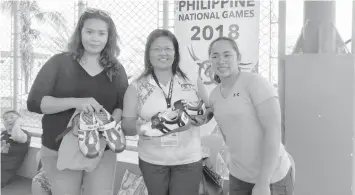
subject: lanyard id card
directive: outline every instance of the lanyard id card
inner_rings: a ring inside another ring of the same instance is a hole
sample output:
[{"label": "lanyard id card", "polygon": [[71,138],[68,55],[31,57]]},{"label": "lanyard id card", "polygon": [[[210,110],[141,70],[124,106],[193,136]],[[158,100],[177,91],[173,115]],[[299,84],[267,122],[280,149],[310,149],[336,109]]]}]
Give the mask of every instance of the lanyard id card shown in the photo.
[{"label": "lanyard id card", "polygon": [[172,77],[172,80],[171,78],[169,89],[168,95],[167,97],[164,91],[160,85],[158,80],[154,72],[152,74],[154,80],[161,90],[163,91],[165,99],[167,104],[167,108],[170,108],[171,106],[171,102],[173,87],[174,81],[174,77]]},{"label": "lanyard id card", "polygon": [[[161,146],[164,147],[171,147],[178,146],[179,144],[179,135],[178,133],[175,133],[161,137]],[[162,89],[156,76],[153,71],[152,75],[154,80],[159,87],[163,91],[167,105],[167,108],[170,108],[171,106],[172,91],[173,91],[174,78],[173,76],[170,82],[169,90],[168,95],[166,95],[163,89]]]},{"label": "lanyard id card", "polygon": [[179,135],[178,133],[174,133],[172,134],[171,134],[161,137],[161,146],[164,147],[175,147],[179,145]]}]

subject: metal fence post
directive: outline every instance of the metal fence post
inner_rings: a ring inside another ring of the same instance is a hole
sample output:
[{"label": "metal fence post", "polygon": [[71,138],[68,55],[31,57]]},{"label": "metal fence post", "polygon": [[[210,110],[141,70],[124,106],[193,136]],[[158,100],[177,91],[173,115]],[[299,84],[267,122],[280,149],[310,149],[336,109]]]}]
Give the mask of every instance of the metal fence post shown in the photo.
[{"label": "metal fence post", "polygon": [[278,24],[278,76],[278,88],[279,98],[281,109],[281,117],[282,121],[281,123],[282,137],[282,141],[285,145],[285,61],[284,59],[286,51],[286,1],[281,0],[283,1],[279,1],[278,7],[279,5]]},{"label": "metal fence post", "polygon": [[78,3],[78,20],[82,14],[83,13],[85,9],[85,5],[83,0],[79,0]]},{"label": "metal fence post", "polygon": [[168,0],[164,0],[163,3],[163,29],[168,29],[169,25],[169,2]]},{"label": "metal fence post", "polygon": [[13,25],[14,30],[14,34],[13,45],[14,45],[13,50],[13,109],[18,111],[19,107],[19,101],[21,82],[21,69],[20,62],[21,64],[20,57],[20,15],[19,11],[20,1],[13,1],[13,7],[14,27]]}]

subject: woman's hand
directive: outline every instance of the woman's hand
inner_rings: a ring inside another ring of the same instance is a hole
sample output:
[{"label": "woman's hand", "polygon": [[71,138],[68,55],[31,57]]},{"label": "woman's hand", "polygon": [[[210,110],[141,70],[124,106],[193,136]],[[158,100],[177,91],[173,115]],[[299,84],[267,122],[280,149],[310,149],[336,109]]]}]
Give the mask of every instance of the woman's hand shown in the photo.
[{"label": "woman's hand", "polygon": [[195,126],[200,126],[204,124],[205,124],[206,118],[206,116],[204,115],[199,115],[195,116],[191,116],[191,124]]},{"label": "woman's hand", "polygon": [[100,112],[102,110],[103,106],[97,102],[94,98],[90,97],[92,98],[76,98],[76,104],[75,108],[80,111],[82,111],[86,113],[91,112]]},{"label": "woman's hand", "polygon": [[200,97],[203,101],[206,107],[209,107],[209,96],[206,88],[205,85],[204,85],[201,77],[200,76],[197,80],[197,88],[199,99]]},{"label": "woman's hand", "polygon": [[191,119],[192,119],[191,122],[192,125],[199,126],[206,124],[213,118],[213,110],[211,108],[207,108],[204,114],[202,115],[192,116]]},{"label": "woman's hand", "polygon": [[145,120],[144,120],[139,117],[138,118],[136,121],[136,126],[138,136],[139,135],[144,135],[146,132],[146,130],[142,129],[141,126],[149,122]]}]

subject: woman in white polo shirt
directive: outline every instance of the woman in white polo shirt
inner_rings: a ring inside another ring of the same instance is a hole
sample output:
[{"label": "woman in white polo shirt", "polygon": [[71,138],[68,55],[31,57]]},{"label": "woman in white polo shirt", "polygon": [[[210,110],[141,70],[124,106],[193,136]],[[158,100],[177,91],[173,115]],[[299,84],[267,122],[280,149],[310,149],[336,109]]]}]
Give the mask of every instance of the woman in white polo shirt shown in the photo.
[{"label": "woman in white polo shirt", "polygon": [[126,135],[131,135],[140,134],[138,145],[139,165],[149,194],[154,195],[198,195],[199,185],[202,175],[201,148],[200,134],[198,124],[191,125],[188,130],[161,137],[149,137],[141,135],[140,128],[142,121],[150,121],[151,117],[157,113],[165,110],[179,100],[184,99],[195,101],[199,100],[196,84],[188,79],[179,67],[180,56],[178,43],[175,36],[169,31],[160,29],[156,29],[148,37],[145,50],[145,70],[141,76],[129,86],[125,94],[124,101],[122,128]]},{"label": "woman in white polo shirt", "polygon": [[221,83],[214,88],[210,95],[210,105],[216,120],[223,134],[231,156],[229,164],[230,174],[230,195],[289,195],[293,194],[293,187],[291,161],[281,141],[281,120],[280,107],[277,93],[274,87],[266,80],[261,76],[257,74],[240,71],[238,66],[241,59],[241,54],[235,41],[226,37],[220,37],[211,42],[208,52],[210,57],[213,69],[216,75],[216,80]]}]

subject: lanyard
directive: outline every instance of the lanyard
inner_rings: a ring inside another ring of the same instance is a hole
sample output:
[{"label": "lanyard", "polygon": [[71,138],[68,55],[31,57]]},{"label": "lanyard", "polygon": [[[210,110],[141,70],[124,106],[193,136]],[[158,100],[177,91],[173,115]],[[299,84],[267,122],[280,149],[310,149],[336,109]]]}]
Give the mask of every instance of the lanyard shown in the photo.
[{"label": "lanyard", "polygon": [[170,108],[171,106],[171,102],[172,94],[174,79],[174,75],[172,78],[170,82],[169,93],[168,91],[168,95],[167,97],[164,91],[160,85],[158,80],[154,72],[152,73],[153,79],[154,79],[156,83],[159,87],[163,91],[167,105],[167,108]]}]

